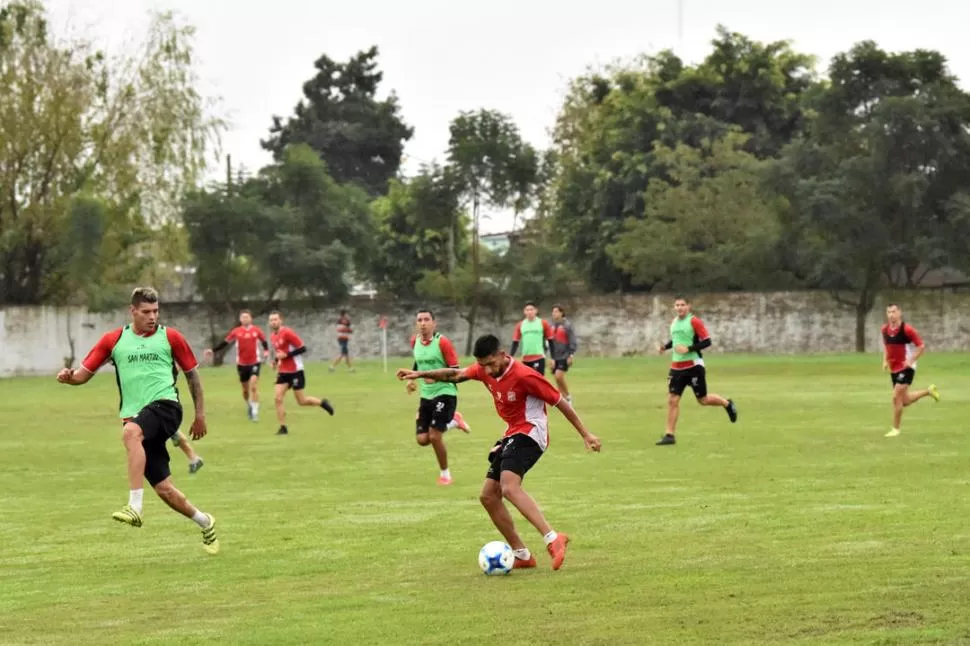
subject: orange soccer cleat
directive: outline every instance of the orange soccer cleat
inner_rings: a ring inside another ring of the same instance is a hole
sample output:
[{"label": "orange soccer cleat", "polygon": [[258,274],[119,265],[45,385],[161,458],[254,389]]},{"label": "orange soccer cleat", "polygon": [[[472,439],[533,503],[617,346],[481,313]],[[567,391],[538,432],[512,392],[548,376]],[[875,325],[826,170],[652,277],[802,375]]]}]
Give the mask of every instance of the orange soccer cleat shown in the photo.
[{"label": "orange soccer cleat", "polygon": [[570,540],[567,535],[560,533],[553,542],[547,545],[547,549],[552,559],[552,569],[557,570],[561,568],[565,559],[567,546]]},{"label": "orange soccer cleat", "polygon": [[513,569],[526,569],[533,568],[537,567],[537,563],[534,555],[530,555],[529,559],[520,559],[519,557],[515,557],[513,567]]},{"label": "orange soccer cleat", "polygon": [[459,429],[466,433],[470,433],[470,426],[466,422],[460,412],[456,411],[453,416],[453,420]]}]

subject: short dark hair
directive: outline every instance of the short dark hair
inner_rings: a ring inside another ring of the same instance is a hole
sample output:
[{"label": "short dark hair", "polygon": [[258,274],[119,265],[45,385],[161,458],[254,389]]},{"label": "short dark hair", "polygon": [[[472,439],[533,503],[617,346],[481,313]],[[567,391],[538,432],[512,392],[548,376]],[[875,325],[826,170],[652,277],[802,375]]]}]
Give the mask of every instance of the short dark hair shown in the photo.
[{"label": "short dark hair", "polygon": [[535,302],[531,301],[527,301],[524,305],[524,307],[532,306],[538,309],[538,307]]},{"label": "short dark hair", "polygon": [[554,310],[558,309],[564,317],[566,314],[566,310],[559,304],[554,304],[552,308],[552,310]]},{"label": "short dark hair", "polygon": [[347,314],[347,310],[345,309],[340,310],[340,316],[344,316]]},{"label": "short dark hair", "polygon": [[282,313],[278,310],[273,309],[275,310],[270,311],[268,316],[277,315],[281,318],[283,318],[283,317]]},{"label": "short dark hair", "polygon": [[891,302],[886,305],[886,309],[890,308],[891,307],[896,307],[898,310],[899,306],[896,303],[892,302]]},{"label": "short dark hair", "polygon": [[248,314],[251,316],[252,316],[252,312],[248,309],[241,309],[239,313],[240,316],[244,314]]},{"label": "short dark hair", "polygon": [[692,302],[690,300],[687,296],[683,295],[676,295],[674,301],[675,302],[681,300],[689,304]]},{"label": "short dark hair", "polygon": [[429,314],[432,320],[435,320],[435,316],[433,311],[429,308],[419,308],[416,312],[416,316],[422,313],[426,313]]},{"label": "short dark hair", "polygon": [[158,303],[159,299],[159,294],[153,287],[136,287],[131,294],[130,305],[135,306],[146,303],[151,304]]},{"label": "short dark hair", "polygon": [[499,338],[493,334],[488,334],[479,337],[475,342],[473,352],[473,356],[477,359],[481,359],[493,355],[498,352],[501,346]]}]

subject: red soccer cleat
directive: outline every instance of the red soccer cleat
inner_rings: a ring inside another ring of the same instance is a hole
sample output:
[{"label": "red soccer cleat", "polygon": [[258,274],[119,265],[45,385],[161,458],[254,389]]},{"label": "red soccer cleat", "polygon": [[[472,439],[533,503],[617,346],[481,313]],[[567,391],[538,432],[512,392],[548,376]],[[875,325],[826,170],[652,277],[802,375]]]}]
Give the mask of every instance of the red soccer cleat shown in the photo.
[{"label": "red soccer cleat", "polygon": [[520,559],[519,557],[515,557],[513,567],[513,569],[526,569],[533,568],[537,567],[537,563],[534,555],[530,555],[529,559]]},{"label": "red soccer cleat", "polygon": [[565,559],[567,546],[570,540],[567,535],[560,533],[553,542],[547,545],[547,549],[552,559],[552,570],[559,570],[562,566]]},{"label": "red soccer cleat", "polygon": [[470,433],[470,427],[465,421],[463,417],[460,412],[456,411],[453,416],[453,419],[459,429],[466,433]]},{"label": "red soccer cleat", "polygon": [[450,476],[439,476],[437,482],[439,485],[446,486],[451,485],[453,481]]}]

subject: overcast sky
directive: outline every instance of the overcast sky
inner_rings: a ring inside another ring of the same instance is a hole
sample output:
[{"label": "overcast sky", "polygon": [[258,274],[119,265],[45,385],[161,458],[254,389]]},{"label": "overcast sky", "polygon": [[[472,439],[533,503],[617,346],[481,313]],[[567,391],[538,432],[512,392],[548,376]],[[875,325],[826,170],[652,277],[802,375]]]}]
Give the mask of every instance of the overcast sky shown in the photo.
[{"label": "overcast sky", "polygon": [[[966,25],[970,23],[970,2],[934,0],[917,3],[900,0],[816,0],[812,3],[759,0],[683,0],[683,38],[679,37],[677,0],[602,0],[572,3],[549,0],[500,0],[472,4],[451,0],[369,1],[220,0],[47,0],[55,30],[63,33],[68,25],[112,49],[139,38],[145,29],[149,9],[172,9],[198,29],[196,46],[204,92],[221,97],[223,110],[232,123],[222,148],[253,171],[271,160],[258,143],[266,135],[273,114],[288,115],[301,96],[301,84],[313,74],[312,62],[324,52],[338,61],[375,43],[380,49],[380,66],[384,73],[384,92],[394,89],[400,98],[405,119],[416,131],[406,150],[406,172],[412,172],[423,161],[444,158],[449,122],[459,111],[487,107],[511,114],[527,140],[544,148],[568,80],[590,66],[669,47],[692,63],[705,57],[718,22],[761,41],[790,39],[798,50],[818,56],[822,67],[830,56],[868,38],[891,50],[934,48],[942,51],[965,88],[970,74],[970,48],[966,42]],[[506,230],[510,219],[500,216],[482,224],[489,231]]]}]

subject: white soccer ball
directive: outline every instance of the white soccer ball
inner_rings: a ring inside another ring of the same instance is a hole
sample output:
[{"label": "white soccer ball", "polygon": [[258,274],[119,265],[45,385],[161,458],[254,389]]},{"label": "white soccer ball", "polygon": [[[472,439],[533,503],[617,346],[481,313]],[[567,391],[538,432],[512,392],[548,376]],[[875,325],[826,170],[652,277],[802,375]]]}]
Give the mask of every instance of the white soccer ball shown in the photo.
[{"label": "white soccer ball", "polygon": [[479,564],[481,569],[485,574],[490,576],[497,575],[506,575],[510,573],[513,567],[514,561],[514,554],[512,548],[507,544],[501,541],[492,541],[482,547],[479,554]]}]

